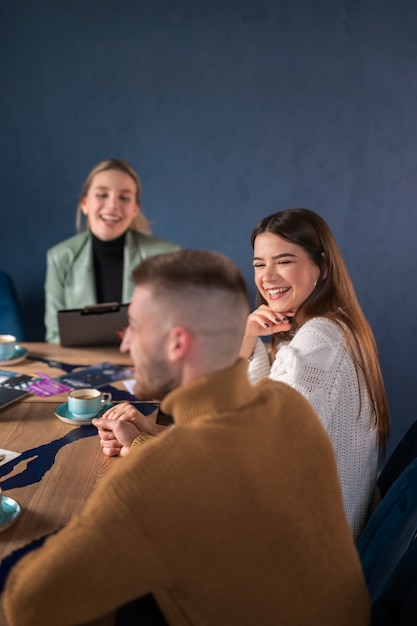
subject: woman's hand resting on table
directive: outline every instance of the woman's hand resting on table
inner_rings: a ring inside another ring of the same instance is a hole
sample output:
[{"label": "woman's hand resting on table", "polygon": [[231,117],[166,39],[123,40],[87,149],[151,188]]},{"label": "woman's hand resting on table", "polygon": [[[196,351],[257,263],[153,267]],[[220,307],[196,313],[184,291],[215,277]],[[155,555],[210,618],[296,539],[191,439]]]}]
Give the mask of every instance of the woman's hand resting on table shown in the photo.
[{"label": "woman's hand resting on table", "polygon": [[103,414],[101,418],[94,419],[92,423],[97,427],[101,445],[103,449],[103,453],[109,456],[126,456],[134,440],[140,431],[152,436],[157,436],[168,428],[157,424],[153,421],[151,416],[146,416],[136,409],[134,406],[127,402],[123,402],[115,405]]},{"label": "woman's hand resting on table", "polygon": [[264,304],[253,311],[248,317],[246,325],[244,338],[242,344],[240,355],[243,358],[248,358],[252,355],[256,342],[257,336],[268,336],[275,333],[287,331],[291,329],[291,319],[295,312],[291,311],[284,313],[280,313],[274,312],[268,305]]}]

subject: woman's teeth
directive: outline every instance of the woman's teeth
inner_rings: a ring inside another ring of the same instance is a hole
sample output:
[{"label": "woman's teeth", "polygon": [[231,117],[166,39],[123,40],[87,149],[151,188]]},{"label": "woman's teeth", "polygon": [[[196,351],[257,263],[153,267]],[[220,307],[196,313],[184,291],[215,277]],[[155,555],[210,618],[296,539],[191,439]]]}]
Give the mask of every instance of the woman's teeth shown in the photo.
[{"label": "woman's teeth", "polygon": [[289,287],[285,287],[285,288],[270,289],[266,290],[268,294],[272,296],[281,294],[289,290]]},{"label": "woman's teeth", "polygon": [[106,222],[116,223],[117,222],[121,219],[117,217],[101,216],[101,219]]}]

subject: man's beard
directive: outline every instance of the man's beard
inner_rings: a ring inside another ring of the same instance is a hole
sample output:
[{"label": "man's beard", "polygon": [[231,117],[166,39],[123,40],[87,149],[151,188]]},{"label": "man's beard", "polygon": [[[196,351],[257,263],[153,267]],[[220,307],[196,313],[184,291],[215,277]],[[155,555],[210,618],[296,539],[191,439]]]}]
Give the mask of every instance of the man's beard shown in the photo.
[{"label": "man's beard", "polygon": [[161,400],[171,391],[177,387],[179,383],[175,380],[172,374],[166,364],[162,359],[152,358],[144,369],[146,370],[146,377],[142,376],[137,373],[138,378],[135,385],[134,390],[135,396],[140,399],[153,400]]}]

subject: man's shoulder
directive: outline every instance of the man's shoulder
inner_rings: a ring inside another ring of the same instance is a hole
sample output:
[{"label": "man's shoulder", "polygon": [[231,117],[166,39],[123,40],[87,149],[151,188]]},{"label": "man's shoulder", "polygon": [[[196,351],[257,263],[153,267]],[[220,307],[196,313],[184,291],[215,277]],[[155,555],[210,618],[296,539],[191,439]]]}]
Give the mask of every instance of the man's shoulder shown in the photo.
[{"label": "man's shoulder", "polygon": [[268,409],[269,414],[273,416],[272,420],[291,420],[296,427],[303,424],[303,428],[321,431],[324,431],[323,426],[312,405],[298,390],[284,382],[275,380],[268,378],[263,378],[255,385],[258,392],[258,398],[254,401],[254,405],[263,406]]},{"label": "man's shoulder", "polygon": [[302,404],[307,403],[308,406],[311,406],[301,393],[300,393],[293,387],[284,382],[274,380],[270,378],[263,378],[254,386],[259,390],[261,398],[263,396],[267,399],[269,399],[274,402],[289,402],[297,404]]}]

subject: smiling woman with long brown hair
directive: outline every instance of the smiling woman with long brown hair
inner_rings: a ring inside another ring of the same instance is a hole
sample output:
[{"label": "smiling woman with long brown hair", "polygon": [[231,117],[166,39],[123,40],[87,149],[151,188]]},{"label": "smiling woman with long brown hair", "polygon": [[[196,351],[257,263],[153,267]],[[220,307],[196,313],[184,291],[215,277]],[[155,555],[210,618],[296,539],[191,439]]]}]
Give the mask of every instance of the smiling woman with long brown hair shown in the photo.
[{"label": "smiling woman with long brown hair", "polygon": [[[267,216],[255,227],[251,239],[254,252],[254,272],[259,307],[249,315],[240,356],[249,358],[249,374],[253,383],[266,376],[295,387],[310,401],[325,427],[334,446],[346,512],[354,537],[358,537],[367,519],[376,484],[379,451],[384,450],[389,434],[389,410],[374,336],[358,301],[345,264],[330,228],[318,214],[308,209],[293,208]],[[272,338],[271,351],[267,350],[260,336]]]}]

